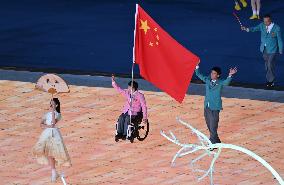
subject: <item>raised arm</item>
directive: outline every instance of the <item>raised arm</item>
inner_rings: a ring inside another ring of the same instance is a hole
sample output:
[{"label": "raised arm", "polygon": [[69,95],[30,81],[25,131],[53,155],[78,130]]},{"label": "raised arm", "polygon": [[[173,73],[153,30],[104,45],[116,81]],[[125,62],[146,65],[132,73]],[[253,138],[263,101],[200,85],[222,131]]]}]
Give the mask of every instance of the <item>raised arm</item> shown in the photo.
[{"label": "raised arm", "polygon": [[222,85],[227,86],[231,83],[232,77],[233,76],[228,76],[222,83]]},{"label": "raised arm", "polygon": [[55,125],[57,122],[56,118],[55,117],[55,107],[52,112],[52,127],[55,127]]},{"label": "raised arm", "polygon": [[60,117],[57,117],[58,113],[57,115],[55,114],[56,110],[56,106],[53,100],[52,103],[52,122],[51,127],[54,128],[58,121],[58,118]]},{"label": "raised arm", "polygon": [[258,25],[254,27],[250,27],[249,29],[249,32],[254,32],[261,31],[261,24]]},{"label": "raised arm", "polygon": [[204,82],[207,82],[205,81],[209,78],[200,73],[199,68],[199,66],[196,66],[195,72],[198,78]]},{"label": "raised arm", "polygon": [[237,74],[237,68],[235,67],[233,68],[231,68],[229,72],[229,74],[227,78],[228,79],[225,79],[222,83],[222,85],[227,86],[229,85],[232,79],[232,77],[236,72]]},{"label": "raised arm", "polygon": [[113,75],[112,77],[112,85],[115,90],[120,93],[126,97],[127,97],[127,94],[125,90],[120,88],[115,81],[115,77]]},{"label": "raised arm", "polygon": [[241,30],[248,32],[254,32],[261,31],[261,24],[257,25],[258,26],[248,28],[243,26],[242,25]]}]

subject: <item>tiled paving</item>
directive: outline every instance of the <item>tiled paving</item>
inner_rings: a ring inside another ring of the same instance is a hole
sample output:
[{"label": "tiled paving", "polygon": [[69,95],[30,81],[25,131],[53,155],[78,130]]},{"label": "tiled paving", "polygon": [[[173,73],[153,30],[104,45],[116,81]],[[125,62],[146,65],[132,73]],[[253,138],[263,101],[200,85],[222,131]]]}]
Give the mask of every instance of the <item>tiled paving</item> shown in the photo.
[{"label": "tiled paving", "polygon": [[[60,95],[61,99],[63,119],[59,124],[73,164],[72,168],[63,168],[68,184],[91,184],[95,185],[102,184],[109,184],[114,185],[119,184],[138,185],[149,184],[158,185],[162,184],[191,185],[209,185],[209,178],[197,183],[195,175],[188,165],[189,160],[198,154],[178,159],[175,167],[170,167],[170,161],[179,148],[165,139],[160,134],[161,129],[167,131],[171,130],[178,136],[181,141],[187,142],[196,140],[185,127],[175,121],[176,115],[189,122],[201,131],[207,134],[203,116],[203,101],[204,97],[191,95],[186,97],[183,104],[179,104],[172,100],[169,96],[159,92],[145,92],[149,110],[149,119],[151,124],[150,133],[147,139],[143,142],[135,141],[135,143],[114,141],[114,125],[123,104],[123,99],[114,89],[93,87],[71,86],[71,94]],[[49,184],[50,176],[49,167],[37,164],[30,150],[37,140],[41,132],[39,125],[40,120],[44,112],[48,110],[50,96],[48,94],[33,90],[33,83],[9,81],[0,81],[0,184],[18,185],[29,184],[36,185]],[[239,145],[253,151],[262,157],[278,171],[283,178],[284,174],[284,104],[280,103],[241,99],[224,99],[224,110],[221,114],[219,134],[223,142]],[[259,184],[272,185],[277,183],[270,173],[259,163],[242,153],[235,151],[224,149],[216,164],[216,171],[214,175],[215,184],[224,185],[252,185]],[[199,166],[208,167],[210,159],[207,158],[200,162]],[[56,184],[61,184],[59,180]]]}]

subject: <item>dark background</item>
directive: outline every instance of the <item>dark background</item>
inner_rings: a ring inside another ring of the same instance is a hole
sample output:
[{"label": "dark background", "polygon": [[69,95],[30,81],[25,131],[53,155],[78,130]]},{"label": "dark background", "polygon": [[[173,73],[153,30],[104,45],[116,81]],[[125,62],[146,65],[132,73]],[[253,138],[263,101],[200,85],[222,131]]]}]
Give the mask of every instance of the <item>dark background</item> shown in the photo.
[{"label": "dark background", "polygon": [[[223,77],[227,75],[228,67],[238,66],[239,71],[234,81],[246,84],[260,84],[265,82],[264,62],[259,50],[260,40],[260,33],[249,33],[241,32],[238,24],[232,15],[234,4],[234,0],[147,0],[143,1],[127,0],[50,0],[46,1],[30,0],[12,1],[0,1],[0,68],[14,67],[18,69],[74,73],[97,74],[108,74],[112,73],[130,75],[131,71],[133,38],[135,3],[139,2],[142,7],[168,32],[178,41],[187,48],[201,57],[201,70],[206,74],[214,65],[221,66],[224,72]],[[284,29],[284,0],[262,0],[261,14],[269,13],[274,17],[274,22]],[[277,85],[284,86],[284,55],[277,57]],[[248,20],[251,13],[250,1],[249,6],[238,13],[244,25],[253,27],[261,22]],[[138,75],[138,66],[135,71]]]}]

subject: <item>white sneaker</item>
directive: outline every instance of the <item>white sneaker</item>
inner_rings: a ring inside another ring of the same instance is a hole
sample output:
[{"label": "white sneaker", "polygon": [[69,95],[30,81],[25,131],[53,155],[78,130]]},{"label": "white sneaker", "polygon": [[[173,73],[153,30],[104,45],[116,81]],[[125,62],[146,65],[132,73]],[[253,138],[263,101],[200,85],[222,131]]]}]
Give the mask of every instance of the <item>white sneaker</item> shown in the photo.
[{"label": "white sneaker", "polygon": [[51,182],[56,182],[56,181],[59,176],[57,172],[55,171],[57,170],[52,170],[51,177]]}]

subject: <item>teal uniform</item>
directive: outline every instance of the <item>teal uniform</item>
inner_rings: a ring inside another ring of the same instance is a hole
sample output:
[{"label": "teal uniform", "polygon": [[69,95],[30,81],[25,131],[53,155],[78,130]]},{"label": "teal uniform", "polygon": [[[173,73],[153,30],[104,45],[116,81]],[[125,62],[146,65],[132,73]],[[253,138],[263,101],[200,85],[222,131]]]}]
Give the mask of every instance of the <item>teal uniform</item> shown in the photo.
[{"label": "teal uniform", "polygon": [[283,42],[282,40],[280,27],[276,24],[274,24],[270,32],[268,32],[265,24],[261,23],[255,27],[251,27],[248,31],[251,32],[255,32],[260,31],[261,33],[261,41],[260,50],[263,54],[263,57],[265,61],[266,77],[268,83],[272,85],[275,80],[275,63],[276,55],[278,52],[282,54],[283,52]]},{"label": "teal uniform", "polygon": [[210,76],[206,76],[202,75],[199,71],[199,69],[196,69],[195,72],[198,77],[205,83],[206,91],[205,99],[204,104],[204,115],[207,126],[210,133],[210,140],[213,144],[216,143],[221,143],[221,141],[218,135],[217,128],[218,130],[219,117],[219,113],[221,109],[222,111],[222,103],[221,94],[223,87],[229,85],[232,79],[231,77],[226,78],[228,79],[223,80],[219,79],[215,81],[215,82],[211,80]]}]

